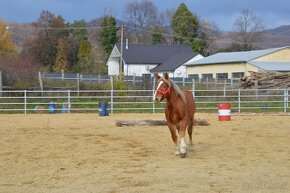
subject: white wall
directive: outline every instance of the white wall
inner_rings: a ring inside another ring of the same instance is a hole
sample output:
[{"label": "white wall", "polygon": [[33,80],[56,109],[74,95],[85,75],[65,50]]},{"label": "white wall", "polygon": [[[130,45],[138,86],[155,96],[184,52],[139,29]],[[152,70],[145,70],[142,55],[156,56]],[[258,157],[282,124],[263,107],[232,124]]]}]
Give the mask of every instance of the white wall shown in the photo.
[{"label": "white wall", "polygon": [[115,45],[106,64],[108,67],[108,75],[119,75],[119,66],[120,58],[120,54],[116,46],[117,45]]},{"label": "white wall", "polygon": [[142,74],[150,74],[150,70],[158,65],[156,64],[146,64],[148,65],[141,64],[143,65],[139,64],[131,64],[127,65],[128,64],[124,65],[124,74],[130,76],[142,76]]},{"label": "white wall", "polygon": [[188,77],[187,74],[187,72],[185,64],[188,64],[196,60],[198,60],[204,58],[202,55],[199,54],[197,55],[188,61],[184,64],[180,66],[180,67],[176,69],[174,73],[170,73],[171,76],[176,77]]},{"label": "white wall", "polygon": [[108,75],[119,75],[119,58],[110,58],[107,63],[108,67]]}]

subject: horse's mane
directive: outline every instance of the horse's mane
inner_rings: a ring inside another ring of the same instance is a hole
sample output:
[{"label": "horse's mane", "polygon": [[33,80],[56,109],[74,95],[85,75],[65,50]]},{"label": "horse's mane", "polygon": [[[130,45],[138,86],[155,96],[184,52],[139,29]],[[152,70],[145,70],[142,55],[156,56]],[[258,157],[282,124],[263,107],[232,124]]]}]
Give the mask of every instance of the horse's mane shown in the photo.
[{"label": "horse's mane", "polygon": [[168,85],[173,88],[173,89],[178,96],[186,103],[186,98],[184,94],[181,90],[177,84],[176,84],[171,80],[166,80],[162,79],[166,82],[167,82]]}]

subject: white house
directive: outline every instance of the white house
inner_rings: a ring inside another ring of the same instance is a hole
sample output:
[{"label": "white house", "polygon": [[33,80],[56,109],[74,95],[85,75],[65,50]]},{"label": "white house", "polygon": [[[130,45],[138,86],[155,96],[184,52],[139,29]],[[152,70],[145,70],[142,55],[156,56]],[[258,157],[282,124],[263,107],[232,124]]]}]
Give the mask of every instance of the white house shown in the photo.
[{"label": "white house", "polygon": [[[179,77],[186,77],[186,70],[183,64],[203,57],[200,54],[193,52],[190,46],[184,45],[161,45],[139,44],[127,44],[123,46],[123,65],[124,75],[129,76],[141,76],[144,74],[150,74],[152,69],[152,73],[161,72],[168,72],[172,73],[172,76]],[[116,44],[113,49],[107,62],[108,68],[108,75],[119,75],[120,71],[121,46],[120,44]]]}]

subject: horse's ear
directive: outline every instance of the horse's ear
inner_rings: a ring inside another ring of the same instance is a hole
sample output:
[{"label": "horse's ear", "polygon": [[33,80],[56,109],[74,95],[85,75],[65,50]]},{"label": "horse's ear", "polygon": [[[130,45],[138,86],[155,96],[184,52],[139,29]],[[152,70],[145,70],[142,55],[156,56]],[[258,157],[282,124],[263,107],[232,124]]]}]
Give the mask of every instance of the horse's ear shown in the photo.
[{"label": "horse's ear", "polygon": [[168,73],[164,73],[163,75],[164,79],[168,80],[169,78],[169,77]]},{"label": "horse's ear", "polygon": [[154,76],[157,81],[161,78],[158,74],[154,74]]}]

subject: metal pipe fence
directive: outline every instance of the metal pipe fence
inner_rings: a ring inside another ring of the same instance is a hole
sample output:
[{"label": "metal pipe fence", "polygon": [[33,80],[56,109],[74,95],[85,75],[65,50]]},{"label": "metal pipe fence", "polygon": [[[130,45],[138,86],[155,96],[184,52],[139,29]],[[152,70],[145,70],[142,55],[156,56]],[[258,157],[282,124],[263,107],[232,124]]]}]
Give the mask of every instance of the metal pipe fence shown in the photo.
[{"label": "metal pipe fence", "polygon": [[[121,112],[149,112],[153,113],[158,112],[163,112],[165,103],[164,102],[156,104],[152,100],[154,90],[90,90],[80,91],[76,90],[38,91],[19,90],[17,91],[1,91],[0,100],[0,113],[7,113],[69,113],[82,112],[86,113],[91,112],[99,113],[99,103],[108,103],[108,110],[111,114]],[[196,100],[197,110],[199,112],[217,112],[218,106],[219,104],[230,103],[232,112],[237,113],[249,112],[253,113],[266,112],[272,112],[289,113],[289,89],[276,89],[250,90],[234,89],[232,90],[191,90],[192,93]],[[51,110],[52,105],[54,106],[53,111]]]},{"label": "metal pipe fence", "polygon": [[[61,72],[63,73],[44,73],[39,77],[44,81],[56,81],[71,82],[75,82],[76,85],[71,85],[72,88],[76,89],[80,87],[80,83],[103,84],[110,82],[111,77],[116,77],[118,76],[101,75],[89,74],[85,74],[67,73]],[[209,89],[219,87],[221,88],[229,86],[235,86],[239,85],[240,79],[217,79],[201,78],[197,79],[182,77],[172,77],[171,79],[180,86],[187,87],[191,88],[193,84],[202,85],[205,89]],[[131,86],[143,86],[147,85],[147,86],[151,85],[151,87],[156,79],[149,74],[142,76],[124,76],[124,84]],[[45,87],[50,88],[58,88],[53,82],[49,82],[50,85],[45,85]]]}]

